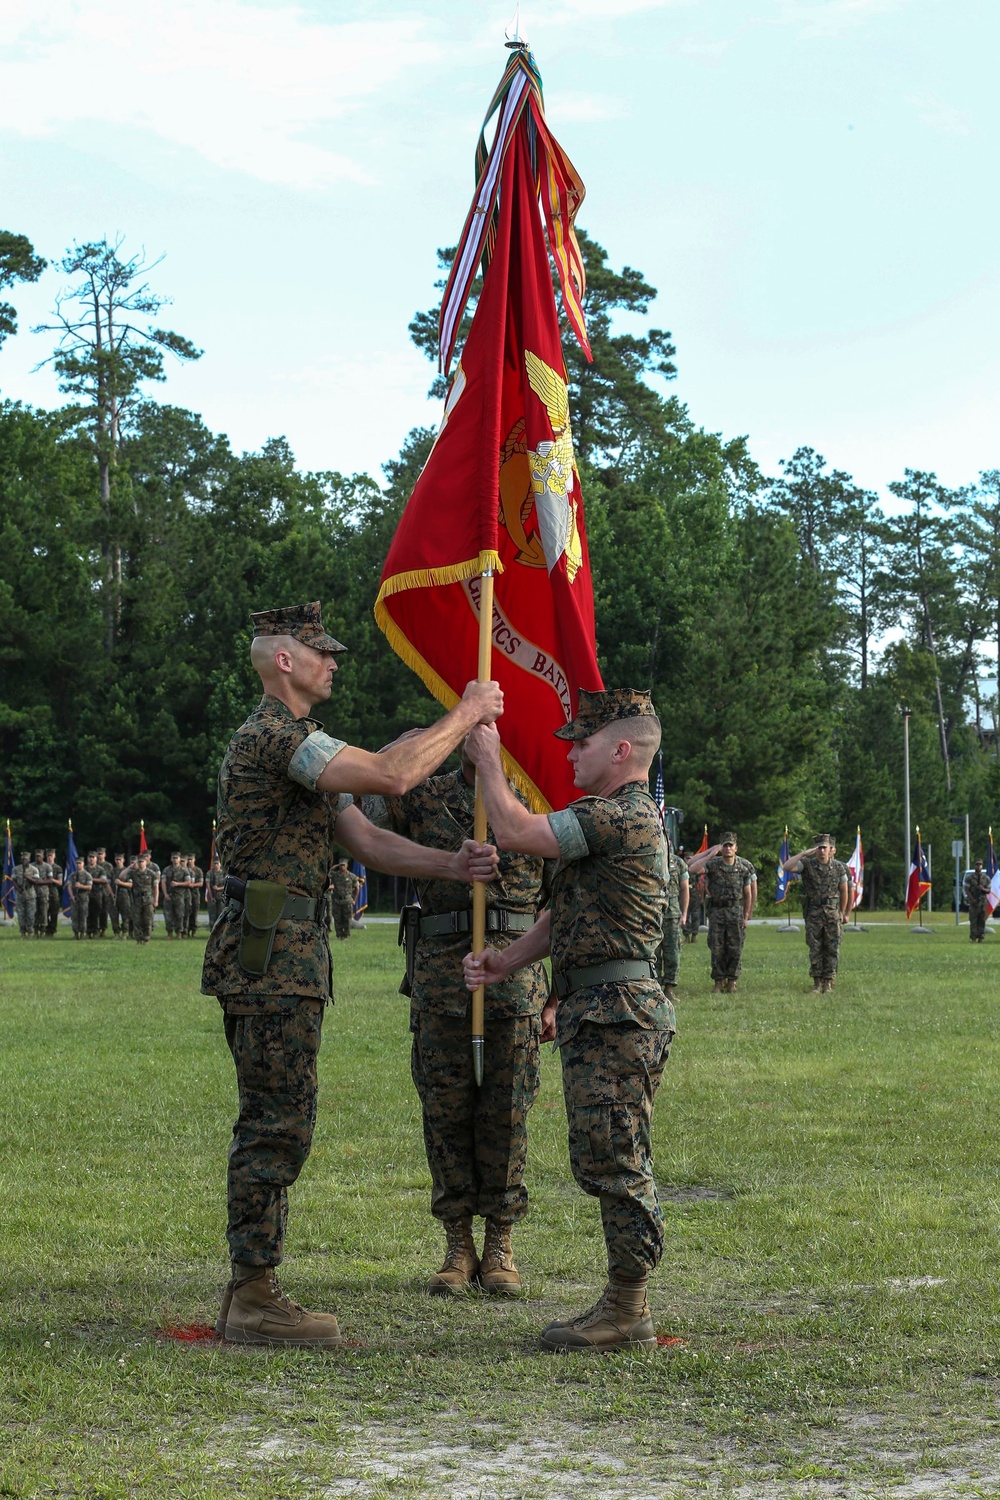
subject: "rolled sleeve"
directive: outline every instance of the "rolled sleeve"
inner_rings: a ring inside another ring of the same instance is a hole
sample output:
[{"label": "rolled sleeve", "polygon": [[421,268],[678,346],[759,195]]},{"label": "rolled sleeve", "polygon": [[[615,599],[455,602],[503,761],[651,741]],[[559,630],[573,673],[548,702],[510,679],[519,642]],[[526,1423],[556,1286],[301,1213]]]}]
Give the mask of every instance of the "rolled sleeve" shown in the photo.
[{"label": "rolled sleeve", "polygon": [[582,826],[575,812],[569,808],[547,814],[550,826],[556,838],[562,863],[570,863],[589,856],[590,850]]},{"label": "rolled sleeve", "polygon": [[294,753],[288,765],[288,777],[314,793],[317,789],[318,779],[326,767],[345,746],[346,742],[334,739],[323,731],[314,731],[303,740]]}]

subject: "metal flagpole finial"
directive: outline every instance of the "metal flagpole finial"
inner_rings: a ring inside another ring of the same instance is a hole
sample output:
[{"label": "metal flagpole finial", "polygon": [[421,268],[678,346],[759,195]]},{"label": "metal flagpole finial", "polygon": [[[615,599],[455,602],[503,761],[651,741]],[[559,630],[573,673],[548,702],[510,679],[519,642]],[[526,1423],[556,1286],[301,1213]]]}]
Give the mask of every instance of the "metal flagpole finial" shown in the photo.
[{"label": "metal flagpole finial", "polygon": [[516,7],[513,23],[513,36],[511,36],[511,27],[505,28],[505,47],[511,50],[527,51],[527,42],[520,36],[520,8],[519,3]]}]

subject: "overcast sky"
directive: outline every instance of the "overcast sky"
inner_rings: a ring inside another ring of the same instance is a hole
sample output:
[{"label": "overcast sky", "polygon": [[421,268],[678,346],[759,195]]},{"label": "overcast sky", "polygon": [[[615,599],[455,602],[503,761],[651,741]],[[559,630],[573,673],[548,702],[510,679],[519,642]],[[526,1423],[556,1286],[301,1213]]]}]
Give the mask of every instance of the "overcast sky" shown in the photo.
[{"label": "overcast sky", "polygon": [[[805,443],[873,490],[919,467],[956,486],[999,464],[1000,320],[997,190],[999,7],[985,0],[525,0],[520,21],[544,77],[548,120],[589,187],[580,222],[619,265],[637,266],[660,291],[650,320],[674,333],[679,374],[674,389],[699,424],[730,437],[744,433],[766,472]],[[512,0],[306,0],[0,0],[0,227],[27,234],[43,255],[56,260],[72,242],[123,234],[126,248],[164,257],[152,280],[174,303],[162,319],[206,351],[197,365],[173,368],[158,397],[198,412],[242,450],[284,433],[304,467],[378,473],[413,425],[438,421],[425,393],[433,371],[407,339],[411,314],[434,301],[435,247],[454,243],[471,199],[473,154],[483,115],[504,64]],[[44,406],[59,401],[50,373],[31,371],[52,345],[26,329],[46,317],[64,278],[53,268],[36,287],[16,291],[23,332],[0,352],[0,393]]]}]

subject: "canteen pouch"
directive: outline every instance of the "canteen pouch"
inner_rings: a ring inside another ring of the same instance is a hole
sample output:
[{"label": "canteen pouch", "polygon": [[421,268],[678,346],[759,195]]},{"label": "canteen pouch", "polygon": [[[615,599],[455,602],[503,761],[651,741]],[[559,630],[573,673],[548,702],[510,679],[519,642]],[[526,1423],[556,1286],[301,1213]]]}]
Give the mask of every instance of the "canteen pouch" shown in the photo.
[{"label": "canteen pouch", "polygon": [[277,926],[282,914],[286,893],[284,885],[274,882],[252,879],[246,880],[238,961],[242,970],[251,976],[262,977],[267,973]]},{"label": "canteen pouch", "polygon": [[414,972],[416,947],[418,938],[421,909],[417,903],[405,905],[401,908],[398,932],[398,945],[404,947],[405,970],[404,977],[397,992],[407,997],[411,996]]}]

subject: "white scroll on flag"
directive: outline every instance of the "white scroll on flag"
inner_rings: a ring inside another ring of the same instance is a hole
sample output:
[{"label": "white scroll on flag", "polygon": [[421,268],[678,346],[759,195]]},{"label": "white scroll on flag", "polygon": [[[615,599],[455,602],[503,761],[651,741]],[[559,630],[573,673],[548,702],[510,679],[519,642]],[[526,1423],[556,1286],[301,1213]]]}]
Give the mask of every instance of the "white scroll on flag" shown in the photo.
[{"label": "white scroll on flag", "polygon": [[847,868],[853,884],[852,910],[856,910],[861,903],[864,887],[864,858],[860,828],[858,826],[855,849],[847,864]]}]

